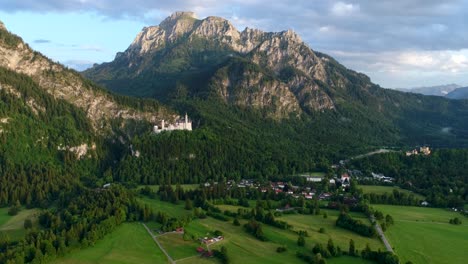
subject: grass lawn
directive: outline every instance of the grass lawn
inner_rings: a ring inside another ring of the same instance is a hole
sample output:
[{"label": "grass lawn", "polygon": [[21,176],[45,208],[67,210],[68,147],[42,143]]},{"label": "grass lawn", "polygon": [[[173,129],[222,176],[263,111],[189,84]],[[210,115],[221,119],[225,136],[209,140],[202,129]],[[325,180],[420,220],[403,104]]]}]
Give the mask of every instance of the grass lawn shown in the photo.
[{"label": "grass lawn", "polygon": [[195,251],[201,244],[195,241],[191,240],[187,241],[183,240],[183,235],[174,233],[164,234],[165,235],[158,236],[158,240],[162,246],[174,260],[182,259],[200,255]]},{"label": "grass lawn", "polygon": [[33,221],[33,223],[36,222],[36,216],[39,211],[38,209],[22,209],[17,215],[13,216],[8,215],[8,208],[0,208],[0,232],[4,233],[8,235],[10,239],[15,240],[19,240],[23,238],[26,232],[24,228],[24,222],[27,218],[31,218]]},{"label": "grass lawn", "polygon": [[[186,190],[184,191],[190,190],[194,190],[198,188],[199,188],[200,185],[198,184],[181,184],[182,189]],[[151,188],[154,191],[158,191],[159,189],[159,185],[140,185],[136,188],[139,189],[141,189],[147,186]],[[176,186],[176,185],[172,185],[172,186],[175,190]]]},{"label": "grass lawn", "polygon": [[[306,238],[306,245],[311,246],[318,242],[326,245],[329,238],[333,239],[335,245],[340,246],[341,249],[345,251],[348,249],[350,239],[353,239],[355,243],[356,249],[360,250],[365,248],[367,242],[373,250],[384,249],[384,246],[378,238],[372,238],[364,237],[345,229],[337,227],[335,224],[339,214],[338,210],[327,210],[321,209],[321,213],[327,212],[328,217],[324,219],[322,215],[304,215],[298,214],[284,215],[277,219],[285,221],[294,226],[294,230],[306,230],[310,236]],[[353,217],[353,218],[361,220],[362,222],[370,225],[370,222],[364,214],[356,213],[350,213]],[[319,229],[323,227],[326,231],[326,234],[319,233]],[[294,238],[297,239],[297,234]]]},{"label": "grass lawn", "polygon": [[[264,234],[271,240],[267,242],[262,242],[258,240],[251,235],[245,232],[242,226],[235,226],[230,222],[224,222],[211,218],[207,218],[202,220],[199,220],[197,224],[205,227],[211,230],[221,230],[225,238],[224,240],[215,244],[210,246],[211,249],[220,248],[223,244],[227,249],[228,255],[231,259],[231,263],[276,263],[280,264],[287,263],[299,263],[303,264],[303,261],[299,259],[295,256],[296,240],[295,234],[289,231],[279,229],[263,225]],[[280,254],[276,252],[276,248],[282,245],[286,245],[289,249],[288,251]],[[246,220],[241,220],[241,224],[245,224]],[[186,262],[190,263],[194,262]]]},{"label": "grass lawn", "polygon": [[[266,242],[261,242],[249,234],[244,231],[242,225],[248,221],[240,220],[242,226],[235,226],[230,222],[225,222],[210,218],[195,221],[190,224],[187,230],[194,229],[199,229],[201,234],[207,230],[221,230],[226,238],[223,241],[210,246],[210,248],[218,248],[223,245],[227,248],[230,257],[233,263],[303,263],[303,261],[297,258],[294,254],[298,251],[310,252],[310,248],[316,243],[319,242],[325,245],[331,236],[335,244],[340,246],[343,250],[347,250],[349,245],[349,240],[352,238],[355,242],[357,250],[363,249],[368,242],[373,250],[383,249],[383,245],[377,238],[373,239],[359,236],[347,230],[335,227],[335,222],[338,215],[338,211],[325,210],[329,216],[325,219],[321,216],[301,215],[285,215],[277,219],[286,221],[294,226],[295,230],[307,230],[309,234],[304,248],[297,246],[297,234],[290,230],[283,230],[263,224],[262,225],[265,236],[270,240]],[[281,246],[288,247],[288,251],[283,253],[277,253],[275,249]],[[330,259],[331,263],[347,263],[345,259],[338,258],[336,259]],[[349,258],[353,261],[348,263],[369,263],[358,258]],[[327,233],[323,234],[318,232],[321,226],[327,229]],[[369,221],[363,215],[363,221]]]},{"label": "grass lawn", "polygon": [[185,210],[184,207],[185,202],[183,201],[179,201],[179,203],[175,204],[168,202],[161,201],[156,199],[152,199],[147,197],[139,197],[138,200],[145,204],[148,204],[155,212],[160,211],[167,213],[169,216],[179,218],[183,217],[192,213],[193,212],[189,210]]},{"label": "grass lawn", "polygon": [[[468,218],[464,217],[458,213],[442,209],[433,208],[413,207],[396,206],[386,205],[374,205],[375,208],[381,211],[385,214],[389,214],[394,218],[395,224],[388,229],[386,233],[387,238],[399,256],[402,263],[407,261],[411,261],[415,264],[432,263],[465,263],[468,256],[467,246],[468,244]],[[463,223],[462,225],[452,225],[448,223],[449,218],[459,217]]]},{"label": "grass lawn", "polygon": [[0,227],[8,221],[12,216],[8,215],[8,209],[10,209],[6,207],[4,208],[0,208]]},{"label": "grass lawn", "polygon": [[73,252],[62,258],[56,260],[52,263],[86,264],[90,264],[94,263],[99,264],[113,263],[121,264],[142,263],[140,264],[161,263],[168,263],[166,257],[156,244],[151,237],[140,223],[125,223],[120,226],[113,232],[105,236],[105,238],[99,241],[92,247]]},{"label": "grass lawn", "polygon": [[424,200],[425,198],[424,196],[405,189],[403,189],[397,186],[387,186],[367,185],[360,185],[357,187],[363,189],[363,193],[369,193],[382,194],[386,193],[389,194],[393,192],[393,190],[396,190],[400,192],[406,193],[407,195],[412,194],[418,199],[420,200]]},{"label": "grass lawn", "polygon": [[374,262],[357,257],[343,256],[336,258],[330,258],[326,260],[327,262],[327,264],[375,264],[375,262]]}]

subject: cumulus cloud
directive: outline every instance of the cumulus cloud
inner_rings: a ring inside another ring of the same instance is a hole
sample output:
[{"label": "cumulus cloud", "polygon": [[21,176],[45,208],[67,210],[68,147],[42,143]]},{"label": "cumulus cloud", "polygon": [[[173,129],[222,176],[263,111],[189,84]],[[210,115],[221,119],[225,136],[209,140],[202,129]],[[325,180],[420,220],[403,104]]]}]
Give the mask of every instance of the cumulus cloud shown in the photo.
[{"label": "cumulus cloud", "polygon": [[[99,1],[81,0],[3,0],[0,9],[7,12],[27,11],[34,12],[92,12],[110,19],[135,19],[150,25],[157,24],[172,12],[180,10],[194,11],[201,18],[211,15],[221,16],[231,20],[241,30],[245,27],[254,27],[269,31],[292,29],[298,32],[313,50],[329,52],[345,65],[370,74],[385,72],[402,72],[410,68],[420,70],[456,73],[466,72],[468,41],[468,0],[340,0],[318,1],[303,0],[287,1],[253,0],[182,0],[160,1],[138,0],[103,0]],[[345,56],[336,51],[349,52]]]}]

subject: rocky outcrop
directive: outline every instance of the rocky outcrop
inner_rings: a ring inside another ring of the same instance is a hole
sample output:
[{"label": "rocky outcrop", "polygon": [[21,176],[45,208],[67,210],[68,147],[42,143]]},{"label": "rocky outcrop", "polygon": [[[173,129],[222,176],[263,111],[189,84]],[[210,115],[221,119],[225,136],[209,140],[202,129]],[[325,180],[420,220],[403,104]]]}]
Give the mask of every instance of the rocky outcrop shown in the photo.
[{"label": "rocky outcrop", "polygon": [[[158,80],[165,79],[168,74],[175,76],[197,71],[202,72],[208,70],[190,63],[202,59],[209,61],[210,55],[218,60],[212,60],[204,67],[224,67],[222,62],[232,57],[240,57],[251,63],[258,65],[264,71],[253,76],[251,72],[230,72],[221,80],[217,75],[207,82],[212,89],[217,85],[220,90],[214,92],[223,97],[227,102],[238,105],[264,109],[272,111],[270,115],[279,118],[286,117],[293,113],[299,114],[303,111],[322,111],[335,109],[335,104],[331,96],[318,83],[329,86],[333,89],[347,87],[346,79],[339,75],[331,77],[327,70],[330,66],[328,58],[319,56],[303,42],[301,38],[292,30],[277,32],[266,32],[256,29],[246,28],[239,32],[228,20],[212,16],[199,20],[190,12],[176,12],[158,25],[144,28],[125,52],[118,54],[114,62],[97,66],[85,72],[87,76],[97,81],[102,81],[109,85],[119,79],[119,70],[126,74],[121,81],[138,80],[141,75],[146,82],[152,78]],[[120,83],[115,83],[116,90],[125,92]],[[263,81],[266,75],[274,80],[267,82]],[[128,65],[127,69],[122,71],[121,65]],[[109,72],[115,78],[107,80]],[[173,83],[180,82],[174,78]],[[161,90],[170,90],[165,87]],[[177,48],[183,45],[178,51]]]},{"label": "rocky outcrop", "polygon": [[[99,131],[107,128],[110,119],[135,120],[145,120],[155,123],[165,118],[169,119],[173,118],[168,110],[162,107],[153,111],[140,111],[118,103],[111,94],[96,88],[91,84],[83,79],[79,73],[66,69],[61,65],[53,62],[41,54],[30,49],[29,46],[21,41],[15,46],[8,45],[0,39],[0,66],[29,76],[38,83],[40,87],[56,98],[63,99],[72,104],[84,110],[91,121],[95,129]],[[36,112],[41,110],[40,106],[32,102],[27,102],[30,107]],[[9,33],[4,30],[4,33]]]},{"label": "rocky outcrop", "polygon": [[83,143],[83,144],[76,146],[71,146],[73,147],[67,146],[58,145],[57,149],[63,151],[67,151],[71,152],[75,154],[77,160],[79,160],[85,158],[90,151],[93,151],[93,153],[96,149],[96,145],[97,144],[93,143],[89,145],[87,143]]},{"label": "rocky outcrop", "polygon": [[218,72],[213,78],[210,84],[218,94],[225,102],[245,107],[252,107],[267,110],[267,116],[276,119],[286,117],[291,113],[295,113],[297,117],[301,112],[301,108],[295,96],[286,84],[278,80],[273,79],[260,71],[252,69],[244,68],[235,64],[234,66],[222,68]]}]

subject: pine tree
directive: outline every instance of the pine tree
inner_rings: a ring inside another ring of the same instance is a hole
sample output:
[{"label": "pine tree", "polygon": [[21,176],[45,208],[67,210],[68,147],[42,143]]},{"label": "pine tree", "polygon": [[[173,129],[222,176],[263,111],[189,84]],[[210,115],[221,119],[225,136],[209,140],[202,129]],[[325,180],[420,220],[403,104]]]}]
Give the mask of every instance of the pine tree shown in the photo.
[{"label": "pine tree", "polygon": [[353,240],[351,239],[350,238],[349,245],[349,250],[348,254],[351,256],[355,256],[356,254],[355,244]]},{"label": "pine tree", "polygon": [[297,242],[298,246],[303,247],[305,246],[305,240],[303,236],[299,236]]}]

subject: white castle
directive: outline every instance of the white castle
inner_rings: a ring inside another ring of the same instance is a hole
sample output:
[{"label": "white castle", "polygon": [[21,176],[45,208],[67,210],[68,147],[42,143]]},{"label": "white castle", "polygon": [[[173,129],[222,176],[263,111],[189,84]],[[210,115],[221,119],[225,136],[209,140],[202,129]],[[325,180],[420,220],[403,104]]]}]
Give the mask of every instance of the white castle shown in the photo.
[{"label": "white castle", "polygon": [[169,124],[166,128],[165,124],[165,120],[162,120],[161,124],[161,128],[160,128],[156,125],[154,126],[153,131],[155,133],[160,133],[163,131],[183,130],[193,131],[192,130],[192,121],[189,121],[187,114],[185,114],[185,119],[180,119],[175,122],[175,124]]}]

